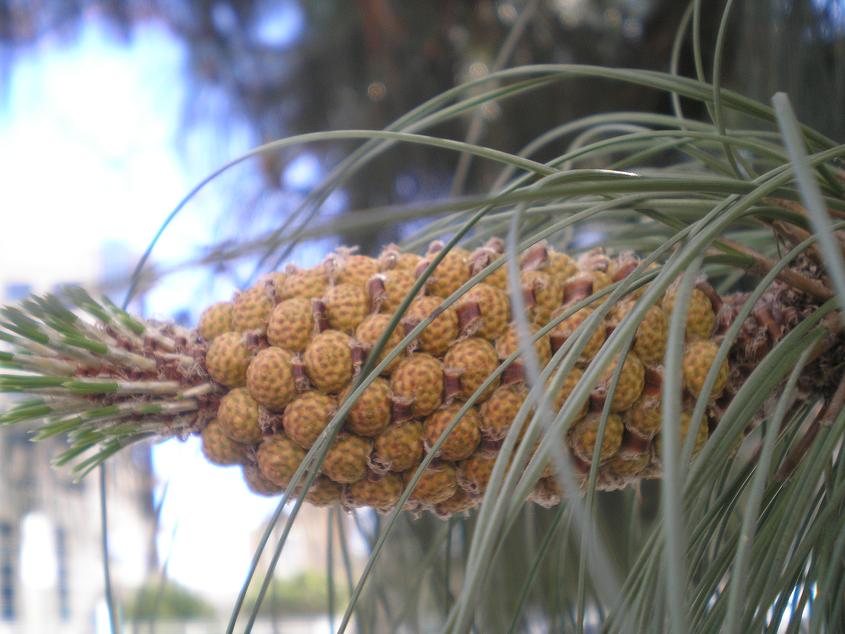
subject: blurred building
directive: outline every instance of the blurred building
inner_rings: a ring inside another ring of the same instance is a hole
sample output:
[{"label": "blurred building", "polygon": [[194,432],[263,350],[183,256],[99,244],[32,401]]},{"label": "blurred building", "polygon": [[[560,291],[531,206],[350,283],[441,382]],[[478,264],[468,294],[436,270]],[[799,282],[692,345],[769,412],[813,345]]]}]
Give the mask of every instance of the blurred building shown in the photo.
[{"label": "blurred building", "polygon": [[[104,605],[98,484],[96,473],[76,484],[67,472],[51,468],[50,460],[61,448],[61,440],[32,444],[26,429],[10,428],[0,433],[0,634],[73,633],[94,631],[99,611],[101,620]],[[155,516],[152,505],[152,477],[148,447],[139,447],[110,461],[108,505],[112,579],[118,590],[129,591],[140,586],[155,567]]]},{"label": "blurred building", "polygon": [[[33,444],[26,426],[4,428],[0,434],[0,634],[72,633],[96,631],[105,616],[104,589],[102,568],[99,487],[96,472],[75,483],[68,469],[53,469],[50,460],[62,451],[62,438]],[[118,592],[136,589],[158,568],[155,546],[156,519],[152,493],[154,483],[149,446],[139,445],[108,462],[108,506],[112,580]],[[102,251],[72,262],[43,263],[37,271],[29,270],[18,279],[10,268],[0,269],[0,305],[14,303],[29,292],[49,290],[57,284],[97,279],[100,271],[108,268],[107,252]],[[9,402],[0,398],[0,412]]]}]

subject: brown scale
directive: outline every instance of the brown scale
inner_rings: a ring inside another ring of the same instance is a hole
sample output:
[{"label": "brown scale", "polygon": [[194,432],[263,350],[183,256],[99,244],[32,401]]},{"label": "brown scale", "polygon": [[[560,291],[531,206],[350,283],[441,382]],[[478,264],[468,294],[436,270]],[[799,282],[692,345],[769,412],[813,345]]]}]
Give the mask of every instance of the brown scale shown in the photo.
[{"label": "brown scale", "polygon": [[368,354],[367,349],[363,343],[353,338],[350,343],[353,371],[353,376],[357,377],[366,362]]},{"label": "brown scale", "polygon": [[471,289],[458,301],[456,309],[458,314],[461,334],[465,336],[478,336],[492,341],[504,333],[507,328],[510,317],[510,304],[507,294],[499,289],[487,284],[481,283]]},{"label": "brown scale", "polygon": [[524,383],[526,379],[526,371],[525,364],[520,360],[515,360],[505,368],[501,376],[501,385],[512,385]]},{"label": "brown scale", "polygon": [[[491,238],[484,246],[480,247],[471,253],[468,259],[470,270],[470,275],[475,276],[486,268],[491,264],[502,257],[503,250],[503,246],[495,242]],[[508,289],[508,282],[507,265],[503,263],[483,280],[485,283],[506,292]]]},{"label": "brown scale", "polygon": [[396,269],[406,271],[413,275],[422,257],[416,254],[402,251],[396,244],[390,244],[384,248],[379,259],[379,270],[384,271]]},{"label": "brown scale", "polygon": [[546,477],[540,479],[529,494],[528,501],[532,502],[546,509],[552,508],[560,504],[562,497],[562,490],[554,477]]},{"label": "brown scale", "polygon": [[380,311],[381,307],[385,300],[386,295],[385,282],[385,278],[382,274],[378,274],[369,279],[367,286],[368,305],[370,313],[376,313]]},{"label": "brown scale", "polygon": [[463,368],[446,367],[444,371],[443,398],[443,402],[450,405],[455,399],[459,398],[462,394],[461,378],[464,373]]},{"label": "brown scale", "polygon": [[530,305],[530,314],[534,324],[538,326],[545,325],[550,319],[554,310],[561,304],[562,291],[560,283],[552,276],[541,270],[522,270],[520,281],[524,294],[530,297],[530,301],[525,302],[528,308]]},{"label": "brown scale", "polygon": [[596,247],[579,256],[577,259],[578,268],[582,271],[587,272],[597,271],[605,273],[612,273],[614,268],[612,258],[608,256],[603,247]]},{"label": "brown scale", "polygon": [[578,302],[591,296],[594,291],[594,281],[590,276],[583,274],[576,274],[567,280],[563,286],[562,305],[568,305]]},{"label": "brown scale", "polygon": [[311,300],[312,314],[314,322],[314,327],[317,334],[322,333],[330,328],[325,298],[312,298]]},{"label": "brown scale", "polygon": [[651,460],[651,447],[649,443],[633,445],[627,445],[624,439],[623,444],[618,454],[614,456],[603,465],[600,472],[603,484],[603,490],[609,490],[620,489],[637,480],[639,475],[647,468]]},{"label": "brown scale", "polygon": [[259,284],[262,284],[274,304],[278,304],[281,300],[284,285],[286,277],[286,273],[277,271],[278,272],[271,272],[264,275],[259,279]]},{"label": "brown scale", "polygon": [[271,435],[283,430],[283,416],[264,407],[259,405],[258,424],[264,436]]},{"label": "brown scale", "polygon": [[308,378],[304,362],[302,359],[301,355],[295,355],[291,363],[293,377],[295,388],[298,393],[301,393],[311,389],[311,384]]},{"label": "brown scale", "polygon": [[394,396],[391,397],[391,422],[398,423],[406,421],[414,418],[413,407],[414,399],[409,397]]},{"label": "brown scale", "polygon": [[520,259],[520,268],[523,270],[540,270],[545,269],[548,264],[549,258],[549,251],[547,241],[542,241],[533,245],[521,254]]},{"label": "brown scale", "polygon": [[629,432],[647,440],[652,438],[659,430],[662,422],[662,391],[660,386],[651,385],[647,383],[640,397],[626,414],[625,419],[625,426]]},{"label": "brown scale", "polygon": [[613,282],[617,282],[624,279],[636,269],[640,262],[639,258],[631,252],[622,252],[617,256],[611,277]]}]

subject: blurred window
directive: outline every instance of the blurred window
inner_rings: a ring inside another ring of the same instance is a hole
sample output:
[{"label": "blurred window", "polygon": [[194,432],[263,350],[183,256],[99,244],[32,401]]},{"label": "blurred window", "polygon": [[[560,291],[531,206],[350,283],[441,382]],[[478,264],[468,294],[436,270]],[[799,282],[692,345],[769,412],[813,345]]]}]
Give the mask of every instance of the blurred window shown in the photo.
[{"label": "blurred window", "polygon": [[16,616],[15,561],[16,550],[14,540],[14,532],[11,524],[4,522],[0,522],[0,619],[7,621],[15,620]]},{"label": "blurred window", "polygon": [[62,527],[57,527],[56,534],[57,585],[59,617],[64,621],[68,620],[70,616],[69,585],[67,540],[67,531]]}]

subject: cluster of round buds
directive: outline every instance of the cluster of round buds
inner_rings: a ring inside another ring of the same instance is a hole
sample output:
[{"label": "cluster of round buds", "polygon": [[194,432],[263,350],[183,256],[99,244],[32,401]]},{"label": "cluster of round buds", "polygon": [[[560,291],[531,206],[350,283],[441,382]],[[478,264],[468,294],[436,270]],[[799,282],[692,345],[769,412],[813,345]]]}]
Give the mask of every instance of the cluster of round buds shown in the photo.
[{"label": "cluster of round buds", "polygon": [[[533,343],[529,348],[541,369],[548,367],[546,387],[553,415],[564,409],[590,362],[596,357],[609,335],[638,308],[643,289],[630,293],[599,317],[600,300],[584,302],[594,293],[628,276],[639,263],[631,253],[611,257],[599,248],[574,258],[541,242],[520,254],[518,279],[509,278],[502,240],[492,239],[472,252],[434,242],[422,256],[388,245],[377,259],[342,248],[311,269],[290,267],[269,275],[228,302],[216,303],[202,314],[197,330],[208,346],[204,364],[211,378],[227,390],[216,413],[202,431],[203,453],[217,465],[241,464],[248,486],[261,495],[283,492],[306,453],[326,431],[339,408],[353,395],[364,364],[384,366],[348,409],[306,499],[316,505],[339,503],[348,508],[392,509],[427,454],[434,453],[410,495],[407,508],[429,510],[443,517],[475,507],[485,490],[503,440],[517,419],[523,420],[517,441],[521,443],[536,408],[527,379],[527,363],[509,298],[516,292],[522,298]],[[600,488],[611,489],[660,473],[661,383],[669,320],[678,294],[673,286],[658,303],[637,311],[642,315],[628,350],[608,364],[586,400],[567,409],[566,432],[556,441],[569,451],[581,479],[597,459]],[[709,403],[727,396],[728,366],[724,360],[706,381],[719,355],[717,328],[720,297],[704,282],[694,288],[687,309],[683,375],[685,410],[677,430],[686,435],[693,401],[705,393]],[[562,494],[549,463],[530,498],[545,506],[558,502]],[[696,449],[705,441],[714,417],[707,415],[697,426]],[[444,301],[477,275],[483,279],[447,307]],[[574,366],[562,376],[559,356],[576,347]],[[399,344],[412,331],[415,336],[406,347]]]}]

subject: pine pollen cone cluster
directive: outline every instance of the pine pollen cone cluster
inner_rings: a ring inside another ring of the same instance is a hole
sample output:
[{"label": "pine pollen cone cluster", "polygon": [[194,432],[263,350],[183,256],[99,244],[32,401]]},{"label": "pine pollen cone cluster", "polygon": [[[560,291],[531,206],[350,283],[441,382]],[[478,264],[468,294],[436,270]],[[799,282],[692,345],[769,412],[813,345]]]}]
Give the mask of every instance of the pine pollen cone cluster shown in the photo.
[{"label": "pine pollen cone cluster", "polygon": [[[229,301],[213,305],[203,312],[196,331],[207,349],[203,365],[221,394],[200,415],[203,453],[218,465],[240,465],[249,488],[260,495],[275,495],[284,491],[309,449],[318,441],[362,377],[362,367],[382,369],[350,406],[304,499],[317,506],[338,503],[347,508],[370,507],[384,513],[394,508],[423,458],[435,452],[405,504],[412,511],[430,510],[442,517],[474,508],[484,494],[499,451],[513,425],[520,442],[530,442],[526,432],[535,408],[529,404],[528,363],[520,354],[520,338],[510,299],[515,284],[533,334],[533,347],[540,370],[549,366],[544,395],[552,416],[568,411],[560,438],[530,437],[532,452],[554,443],[570,456],[580,487],[597,458],[599,490],[617,489],[661,473],[662,382],[669,323],[678,292],[676,284],[644,312],[627,352],[613,359],[580,405],[566,400],[609,335],[637,307],[645,285],[602,311],[603,299],[584,300],[630,274],[640,262],[631,252],[611,257],[599,248],[574,258],[541,242],[520,254],[519,279],[509,279],[502,241],[494,239],[472,252],[455,246],[443,255],[443,243],[432,243],[423,257],[390,245],[376,258],[341,249],[313,268],[290,267],[267,276]],[[694,455],[704,445],[731,393],[729,360],[722,360],[708,383],[726,324],[721,297],[702,280],[692,289],[686,309],[685,346],[682,360],[683,410],[676,424],[681,443],[694,425]],[[550,457],[529,499],[545,507],[560,503],[562,493]],[[422,274],[442,255],[375,358],[371,354]],[[443,301],[482,270],[490,273],[448,307]],[[565,374],[549,365],[576,346],[577,362]],[[702,420],[693,420],[693,407],[700,396],[709,403]],[[400,349],[401,340],[416,329],[416,336]]]}]

